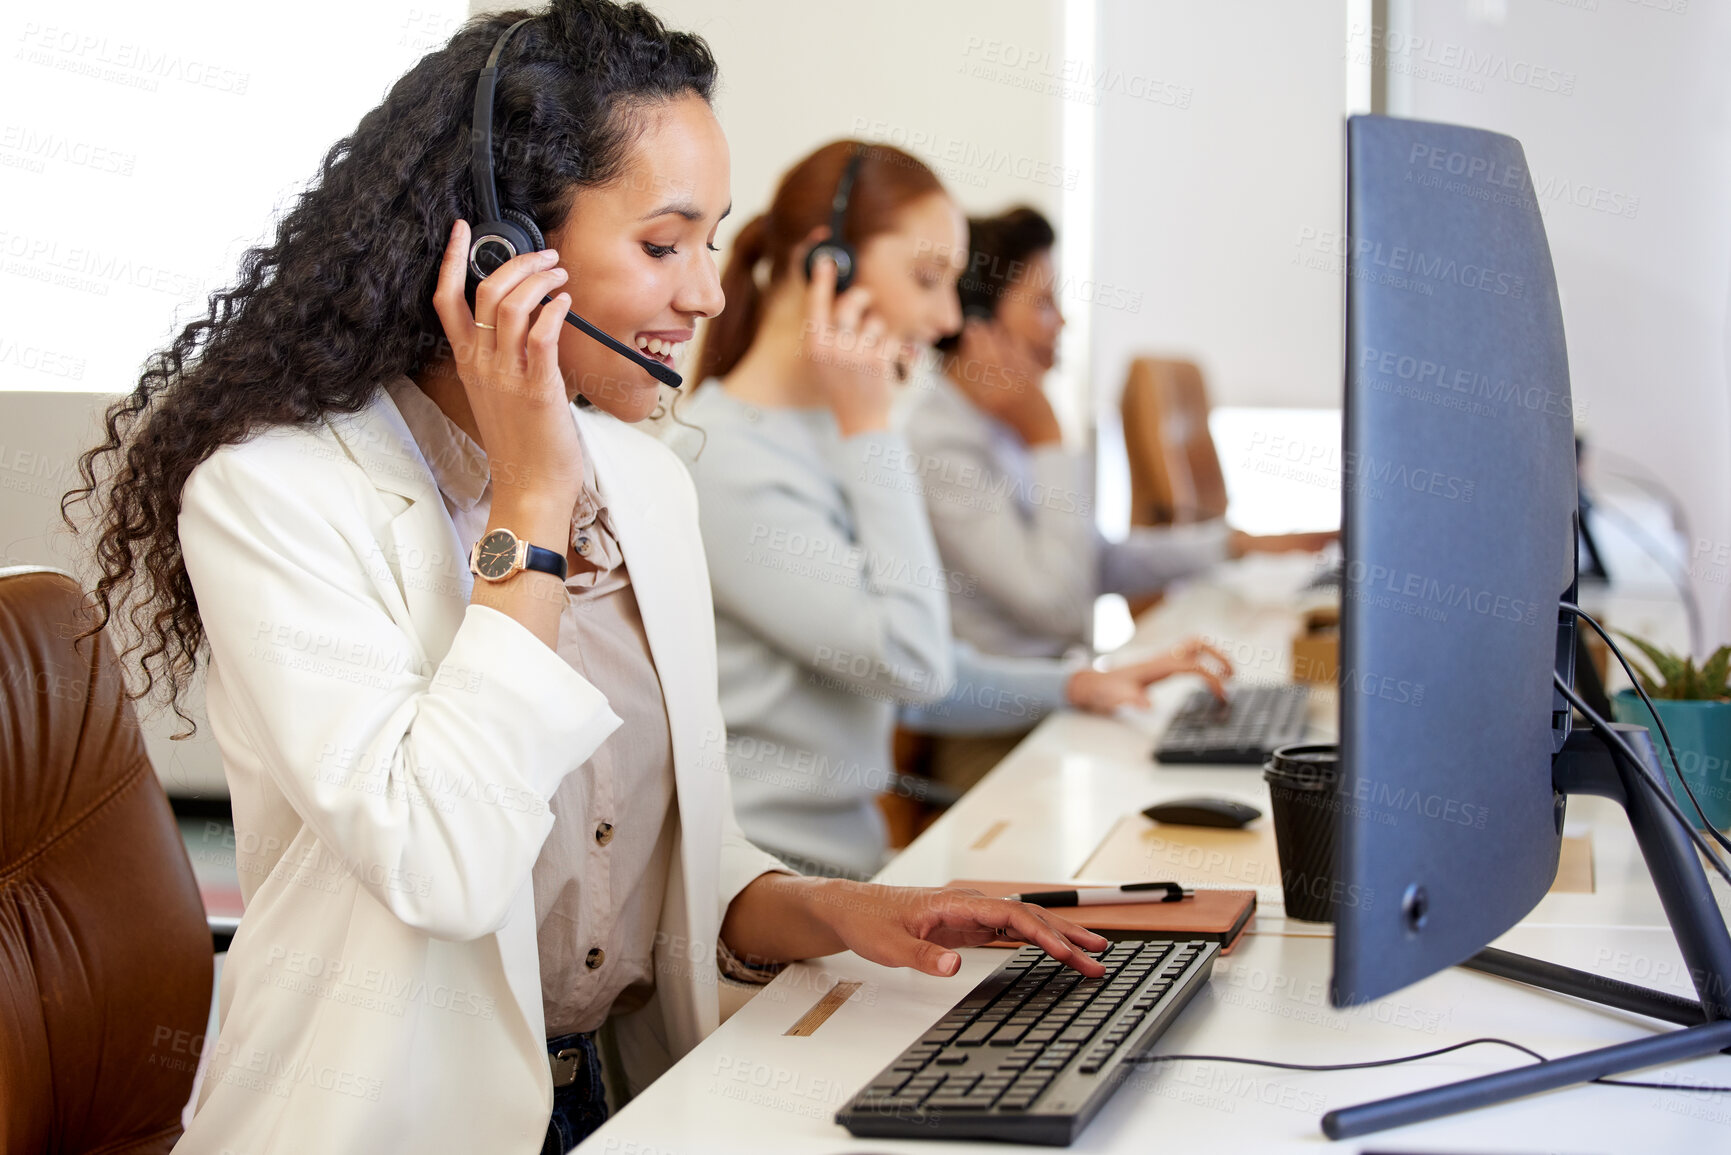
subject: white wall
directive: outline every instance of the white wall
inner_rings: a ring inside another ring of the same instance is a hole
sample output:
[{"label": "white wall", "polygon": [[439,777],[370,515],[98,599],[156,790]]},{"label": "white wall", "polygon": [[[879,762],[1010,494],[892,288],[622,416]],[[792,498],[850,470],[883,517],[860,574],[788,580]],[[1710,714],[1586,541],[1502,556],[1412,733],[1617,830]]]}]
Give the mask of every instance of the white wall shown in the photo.
[{"label": "white wall", "polygon": [[1342,387],[1342,291],[1339,276],[1295,264],[1302,236],[1336,230],[1342,217],[1343,125],[1347,85],[1346,0],[1219,0],[1104,0],[1099,14],[1100,65],[1107,74],[1149,78],[1180,90],[1181,103],[1109,95],[1098,108],[1094,275],[1126,307],[1093,309],[1093,382],[1101,461],[1099,513],[1109,533],[1127,522],[1129,506],[1116,409],[1129,363],[1138,354],[1181,356],[1200,362],[1215,405],[1338,406]]},{"label": "white wall", "polygon": [[1390,112],[1505,131],[1523,142],[1556,265],[1567,337],[1573,391],[1590,446],[1600,447],[1599,464],[1656,479],[1684,501],[1692,531],[1693,577],[1709,645],[1725,640],[1731,612],[1731,388],[1727,378],[1727,322],[1731,292],[1731,5],[1713,0],[1581,0],[1567,4],[1535,0],[1393,3],[1384,46],[1392,51]]},{"label": "white wall", "polygon": [[[326,150],[381,98],[389,84],[466,17],[462,0],[303,0],[290,8],[201,0],[147,6],[118,0],[57,0],[6,5],[0,19],[6,61],[0,74],[0,256],[0,563],[83,568],[73,544],[57,527],[58,496],[76,483],[76,457],[96,440],[95,416],[113,395],[134,387],[142,362],[203,310],[206,293],[232,283],[241,251],[269,236],[274,213],[315,171]],[[145,714],[146,739],[158,774],[173,793],[221,792],[224,778],[207,726],[194,742],[168,743],[174,718]]]},{"label": "white wall", "polygon": [[0,205],[0,389],[130,390],[142,360],[203,310],[206,294],[231,282],[243,248],[267,238],[273,212],[316,171],[324,152],[381,98],[387,86],[464,18],[463,0],[302,0],[289,7],[192,0],[155,5],[118,0],[30,0],[6,5],[0,18]]},{"label": "white wall", "polygon": [[1061,41],[1061,5],[1054,0],[876,0],[869,4],[815,3],[811,0],[649,0],[649,6],[670,25],[702,34],[716,55],[722,78],[715,106],[731,143],[735,213],[722,237],[766,206],[782,173],[816,146],[846,136],[893,143],[928,163],[968,211],[990,211],[1020,200],[1056,216],[1065,183],[1076,179],[1063,165],[1060,103],[1024,85],[1039,77],[1001,62],[1010,54],[1051,54]]}]

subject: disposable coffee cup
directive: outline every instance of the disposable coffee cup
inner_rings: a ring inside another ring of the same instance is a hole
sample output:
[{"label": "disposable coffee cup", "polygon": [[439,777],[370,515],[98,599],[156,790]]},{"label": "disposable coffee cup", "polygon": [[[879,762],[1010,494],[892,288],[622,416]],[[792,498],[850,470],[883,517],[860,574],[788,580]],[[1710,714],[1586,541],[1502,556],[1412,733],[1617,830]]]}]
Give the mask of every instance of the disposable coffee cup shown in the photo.
[{"label": "disposable coffee cup", "polygon": [[1331,744],[1299,744],[1276,748],[1264,764],[1264,779],[1268,783],[1287,917],[1308,921],[1331,923],[1339,894],[1336,866],[1340,819],[1338,746]]}]

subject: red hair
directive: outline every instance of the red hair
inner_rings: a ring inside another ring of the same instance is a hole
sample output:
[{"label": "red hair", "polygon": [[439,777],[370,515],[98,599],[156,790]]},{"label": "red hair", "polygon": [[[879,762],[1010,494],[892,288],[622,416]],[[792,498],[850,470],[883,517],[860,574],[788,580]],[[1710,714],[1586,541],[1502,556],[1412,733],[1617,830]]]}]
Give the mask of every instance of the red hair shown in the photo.
[{"label": "red hair", "polygon": [[[739,362],[754,341],[761,323],[765,296],[791,271],[804,275],[795,263],[813,229],[829,226],[835,192],[851,156],[858,150],[862,154],[843,222],[844,238],[857,249],[872,236],[892,229],[902,208],[926,195],[946,192],[937,176],[920,159],[892,146],[843,139],[823,146],[797,163],[782,177],[768,211],[750,220],[737,234],[721,281],[727,304],[724,312],[707,323],[697,359],[697,382],[727,375]],[[768,262],[767,287],[759,281],[759,268]]]}]

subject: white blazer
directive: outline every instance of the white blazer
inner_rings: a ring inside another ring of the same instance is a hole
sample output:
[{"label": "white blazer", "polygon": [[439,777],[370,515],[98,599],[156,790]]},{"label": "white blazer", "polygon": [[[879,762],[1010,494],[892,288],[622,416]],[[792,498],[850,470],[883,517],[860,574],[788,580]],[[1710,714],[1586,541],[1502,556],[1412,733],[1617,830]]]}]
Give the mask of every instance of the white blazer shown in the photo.
[{"label": "white blazer", "polygon": [[[296,428],[275,428],[212,455],[187,480],[178,529],[211,651],[206,706],[231,791],[245,913],[220,977],[220,1027],[191,1123],[176,1152],[284,1153],[414,1150],[418,1155],[539,1152],[551,1104],[530,871],[553,822],[546,800],[620,723],[600,692],[513,618],[467,601],[472,576],[430,471],[394,404],[382,388],[364,410]],[[573,408],[627,562],[667,704],[681,830],[656,938],[656,998],[617,1026],[633,1083],[643,1083],[718,1025],[716,942],[727,904],[750,880],[780,864],[745,841],[732,816],[717,681],[713,612],[690,475],[654,438],[606,415]]]}]

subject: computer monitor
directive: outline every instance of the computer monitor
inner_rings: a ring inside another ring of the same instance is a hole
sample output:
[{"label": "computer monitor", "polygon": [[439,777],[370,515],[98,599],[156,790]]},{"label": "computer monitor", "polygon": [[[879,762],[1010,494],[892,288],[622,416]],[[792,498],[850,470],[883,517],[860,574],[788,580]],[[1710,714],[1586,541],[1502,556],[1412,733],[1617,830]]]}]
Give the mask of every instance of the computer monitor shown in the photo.
[{"label": "computer monitor", "polygon": [[1552,669],[1572,674],[1575,623],[1557,605],[1573,598],[1577,499],[1573,417],[1564,334],[1549,251],[1520,143],[1507,136],[1449,125],[1363,115],[1349,120],[1340,726],[1343,792],[1355,805],[1342,825],[1341,868],[1349,901],[1337,913],[1333,998],[1338,1006],[1374,999],[1469,957],[1526,915],[1552,884],[1561,847],[1561,811],[1552,788],[1551,761],[1567,736],[1569,709],[1552,685]]},{"label": "computer monitor", "polygon": [[[1346,295],[1341,656],[1339,662],[1341,797],[1332,1002],[1340,1007],[1378,998],[1457,963],[1692,1025],[1650,1039],[1328,1114],[1323,1129],[1337,1139],[1685,1055],[1711,1053],[1731,1042],[1731,943],[1686,833],[1663,811],[1631,758],[1657,765],[1645,730],[1576,728],[1556,681],[1573,686],[1576,620],[1559,605],[1575,601],[1578,502],[1573,412],[1561,314],[1550,255],[1522,145],[1496,132],[1377,116],[1348,120],[1347,225],[1340,248]],[[1550,888],[1558,865],[1566,800],[1571,792],[1614,796],[1627,810],[1702,998],[1699,1005],[1484,947],[1523,918]]]}]

